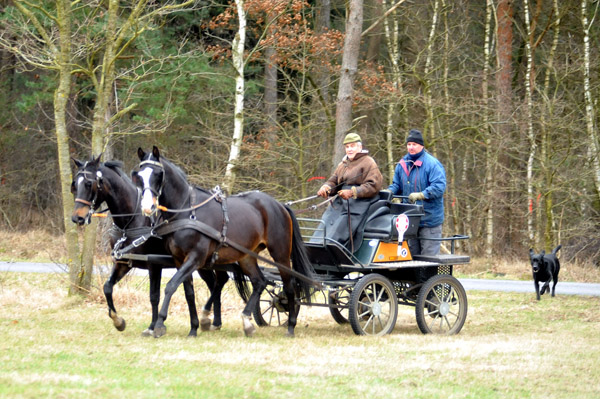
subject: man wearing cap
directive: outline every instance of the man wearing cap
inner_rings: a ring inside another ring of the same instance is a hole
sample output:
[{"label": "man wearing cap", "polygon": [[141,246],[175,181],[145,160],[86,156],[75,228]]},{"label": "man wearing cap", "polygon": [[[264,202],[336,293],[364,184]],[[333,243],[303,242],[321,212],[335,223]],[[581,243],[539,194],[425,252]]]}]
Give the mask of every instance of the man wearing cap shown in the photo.
[{"label": "man wearing cap", "polygon": [[387,188],[395,195],[407,196],[410,203],[423,204],[424,215],[421,219],[416,239],[409,240],[408,244],[412,255],[438,255],[442,241],[429,239],[441,238],[444,215],[443,195],[446,187],[446,176],[444,167],[436,158],[425,150],[422,133],[418,130],[411,129],[406,139],[407,153],[399,162],[395,169],[393,183]]},{"label": "man wearing cap", "polygon": [[345,149],[346,155],[329,178],[318,191],[317,195],[324,197],[338,195],[334,201],[329,205],[322,218],[325,223],[327,237],[337,241],[352,251],[359,248],[360,243],[354,244],[353,236],[364,227],[367,211],[371,203],[378,199],[378,194],[382,186],[383,178],[375,160],[368,155],[368,151],[363,149],[361,137],[356,133],[348,133],[343,142]]}]

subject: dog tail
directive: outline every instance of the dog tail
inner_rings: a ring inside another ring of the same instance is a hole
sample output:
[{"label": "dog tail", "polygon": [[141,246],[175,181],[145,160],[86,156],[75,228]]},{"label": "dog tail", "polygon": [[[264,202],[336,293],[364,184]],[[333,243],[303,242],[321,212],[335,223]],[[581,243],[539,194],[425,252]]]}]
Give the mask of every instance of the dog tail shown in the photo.
[{"label": "dog tail", "polygon": [[552,250],[552,254],[555,255],[556,255],[557,252],[561,249],[562,245],[560,243],[557,247]]}]

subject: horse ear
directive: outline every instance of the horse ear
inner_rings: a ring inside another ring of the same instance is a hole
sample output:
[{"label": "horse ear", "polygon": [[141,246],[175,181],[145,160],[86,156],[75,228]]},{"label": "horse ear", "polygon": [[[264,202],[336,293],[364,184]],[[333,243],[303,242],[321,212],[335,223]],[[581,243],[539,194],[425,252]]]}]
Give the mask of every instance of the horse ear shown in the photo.
[{"label": "horse ear", "polygon": [[160,154],[159,150],[157,146],[153,146],[152,154],[158,161],[160,158]]},{"label": "horse ear", "polygon": [[93,163],[97,165],[99,164],[100,160],[101,156],[102,158],[103,153],[99,153],[101,154],[95,159],[94,159]]},{"label": "horse ear", "polygon": [[77,166],[75,167],[81,168],[79,167],[83,166],[83,162],[80,161],[74,158],[71,158],[75,164]]},{"label": "horse ear", "polygon": [[137,153],[140,160],[140,161],[143,160],[144,156],[146,155],[142,148],[140,147],[138,147],[138,149]]}]

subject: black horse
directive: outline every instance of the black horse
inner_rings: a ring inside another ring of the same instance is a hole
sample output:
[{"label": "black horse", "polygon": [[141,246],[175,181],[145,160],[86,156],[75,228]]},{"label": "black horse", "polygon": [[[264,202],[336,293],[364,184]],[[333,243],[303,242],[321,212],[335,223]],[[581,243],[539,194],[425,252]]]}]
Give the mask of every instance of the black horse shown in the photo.
[{"label": "black horse", "polygon": [[[130,254],[149,254],[158,261],[148,262],[141,260],[114,260],[113,268],[110,276],[103,286],[109,310],[109,315],[118,331],[123,331],[126,326],[125,320],[117,314],[112,297],[113,287],[134,267],[149,270],[150,300],[152,308],[152,323],[141,335],[152,336],[157,321],[162,269],[176,266],[159,239],[151,236],[149,220],[140,212],[140,191],[121,169],[121,163],[117,161],[101,163],[99,157],[86,162],[73,159],[78,169],[71,188],[75,198],[75,205],[72,216],[72,222],[82,225],[90,222],[91,215],[105,201],[112,215],[114,223],[110,233],[112,247],[118,242],[119,249],[131,248]],[[206,270],[199,273],[211,291],[211,295],[203,310],[201,321],[199,323],[195,302],[195,296],[191,274],[184,282],[184,290],[189,309],[191,328],[188,336],[195,336],[200,323],[202,330],[217,329],[221,327],[221,290],[229,278],[227,273],[223,271],[216,273]],[[133,241],[144,237],[149,239],[137,246],[131,245]],[[215,311],[212,326],[209,317],[213,302]]]},{"label": "black horse", "polygon": [[155,338],[167,333],[164,323],[167,317],[170,299],[177,287],[191,275],[194,270],[237,262],[252,284],[253,291],[242,313],[243,330],[247,337],[256,331],[251,321],[251,314],[258,304],[260,296],[266,285],[266,281],[257,263],[258,253],[266,248],[273,260],[278,266],[287,300],[290,305],[287,335],[293,336],[297,318],[296,295],[303,295],[310,301],[311,283],[314,272],[302,240],[298,223],[292,211],[268,195],[257,191],[245,193],[225,198],[202,189],[190,186],[183,171],[165,158],[161,157],[158,149],[155,145],[151,153],[146,153],[139,147],[140,169],[133,178],[136,183],[142,186],[142,212],[148,216],[155,215],[160,209],[166,231],[163,236],[166,247],[180,266],[175,274],[166,286],[164,299],[154,331]]}]

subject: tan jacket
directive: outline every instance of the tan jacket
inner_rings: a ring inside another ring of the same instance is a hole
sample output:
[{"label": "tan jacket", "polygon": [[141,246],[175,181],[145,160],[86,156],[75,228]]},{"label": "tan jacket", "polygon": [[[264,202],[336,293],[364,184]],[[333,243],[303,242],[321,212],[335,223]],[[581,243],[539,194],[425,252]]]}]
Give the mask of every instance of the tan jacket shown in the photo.
[{"label": "tan jacket", "polygon": [[332,189],[330,195],[334,194],[345,186],[355,186],[355,198],[371,198],[378,194],[382,187],[383,178],[377,165],[374,159],[368,155],[368,151],[364,150],[356,155],[351,162],[346,155],[337,167],[332,175],[324,184],[328,186]]}]

